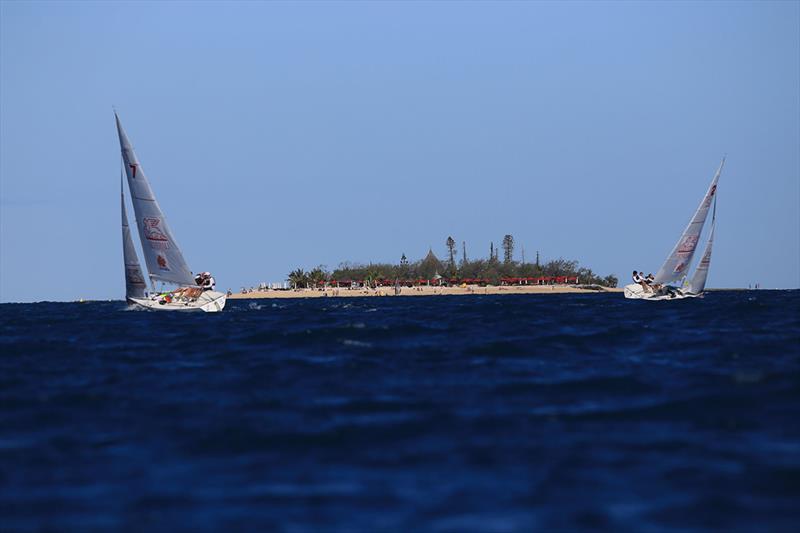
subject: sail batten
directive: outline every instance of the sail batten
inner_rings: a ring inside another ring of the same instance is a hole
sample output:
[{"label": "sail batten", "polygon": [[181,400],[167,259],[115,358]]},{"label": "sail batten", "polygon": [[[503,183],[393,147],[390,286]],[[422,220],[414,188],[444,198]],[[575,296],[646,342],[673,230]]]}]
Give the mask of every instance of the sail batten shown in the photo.
[{"label": "sail batten", "polygon": [[660,284],[673,284],[686,277],[689,266],[696,251],[697,245],[710,208],[716,196],[717,184],[725,162],[724,157],[703,199],[683,233],[655,277],[656,282]]},{"label": "sail batten", "polygon": [[194,279],[172,234],[162,211],[154,195],[149,182],[140,164],[118,117],[115,112],[116,122],[125,171],[129,188],[146,266],[151,278],[180,285],[194,285]]}]

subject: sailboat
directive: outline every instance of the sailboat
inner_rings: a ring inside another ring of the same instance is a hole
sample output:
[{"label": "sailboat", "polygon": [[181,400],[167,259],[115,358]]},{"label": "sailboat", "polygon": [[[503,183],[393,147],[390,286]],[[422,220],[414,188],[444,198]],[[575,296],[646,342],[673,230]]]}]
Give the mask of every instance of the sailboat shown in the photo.
[{"label": "sailboat", "polygon": [[[166,220],[118,117],[115,112],[116,123],[124,167],[143,253],[153,291],[148,294],[144,275],[133,243],[125,205],[124,188],[121,182],[122,214],[122,233],[126,291],[126,301],[136,306],[154,310],[218,312],[225,308],[226,294],[201,288],[196,282],[170,230]],[[178,286],[173,291],[155,291],[156,281]]]},{"label": "sailboat", "polygon": [[[653,283],[646,288],[636,282],[624,287],[624,297],[632,299],[659,300],[690,298],[701,296],[704,290],[710,265],[715,227],[717,186],[725,162],[723,158],[704,197],[689,223],[656,275]],[[691,279],[687,282],[689,268],[709,212],[713,204],[713,211],[711,228],[703,255]]]}]

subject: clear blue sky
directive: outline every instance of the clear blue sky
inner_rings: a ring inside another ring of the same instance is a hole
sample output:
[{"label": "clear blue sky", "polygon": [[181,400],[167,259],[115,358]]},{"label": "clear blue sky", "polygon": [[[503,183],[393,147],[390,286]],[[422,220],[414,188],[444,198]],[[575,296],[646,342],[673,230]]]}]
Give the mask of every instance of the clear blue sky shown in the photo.
[{"label": "clear blue sky", "polygon": [[655,272],[683,230],[724,153],[729,159],[719,187],[718,228],[709,286],[800,287],[800,10],[797,2],[559,3],[284,3],[2,2],[0,8],[0,301],[124,297],[119,218],[119,149],[111,107],[115,105],[191,268],[213,271],[222,289],[284,279],[291,269],[350,260],[396,262],[404,251],[413,261],[432,249],[443,257],[447,235],[466,242],[470,257],[487,256],[489,245],[510,232],[529,258],[576,258],[602,275],[613,273],[625,281],[633,268]]}]

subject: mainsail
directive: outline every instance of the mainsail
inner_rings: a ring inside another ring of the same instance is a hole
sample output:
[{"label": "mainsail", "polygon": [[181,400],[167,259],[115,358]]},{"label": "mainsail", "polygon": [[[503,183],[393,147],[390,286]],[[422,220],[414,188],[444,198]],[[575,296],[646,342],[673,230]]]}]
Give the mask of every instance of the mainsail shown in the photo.
[{"label": "mainsail", "polygon": [[115,113],[116,122],[124,164],[146,265],[151,279],[182,285],[195,285],[194,279],[168,226],[165,218],[156,200],[146,176],[122,127],[119,118]]},{"label": "mainsail", "polygon": [[655,277],[655,281],[660,284],[674,284],[685,277],[689,266],[696,250],[699,238],[708,214],[709,209],[715,197],[718,181],[725,162],[724,157],[716,173],[707,192],[686,229]]},{"label": "mainsail", "polygon": [[126,290],[126,298],[143,298],[146,286],[145,281],[133,243],[130,232],[126,210],[123,185],[121,180],[121,210],[123,247],[125,274]]}]

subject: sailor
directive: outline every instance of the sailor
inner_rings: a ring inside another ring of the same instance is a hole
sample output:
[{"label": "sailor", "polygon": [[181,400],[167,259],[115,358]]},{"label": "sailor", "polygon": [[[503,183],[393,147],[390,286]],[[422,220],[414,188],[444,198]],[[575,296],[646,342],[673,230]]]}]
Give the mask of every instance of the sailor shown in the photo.
[{"label": "sailor", "polygon": [[201,288],[205,291],[214,290],[215,286],[215,280],[212,275],[208,272],[202,272],[202,279]]},{"label": "sailor", "polygon": [[654,275],[651,273],[642,279],[647,285],[653,293],[660,293],[663,287],[663,285],[656,283]]},{"label": "sailor", "polygon": [[638,272],[634,270],[632,276],[634,283],[639,284],[645,292],[652,292],[652,290],[646,282],[644,278]]}]

